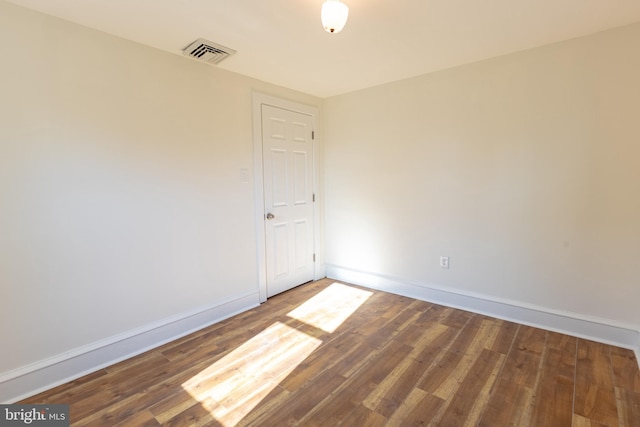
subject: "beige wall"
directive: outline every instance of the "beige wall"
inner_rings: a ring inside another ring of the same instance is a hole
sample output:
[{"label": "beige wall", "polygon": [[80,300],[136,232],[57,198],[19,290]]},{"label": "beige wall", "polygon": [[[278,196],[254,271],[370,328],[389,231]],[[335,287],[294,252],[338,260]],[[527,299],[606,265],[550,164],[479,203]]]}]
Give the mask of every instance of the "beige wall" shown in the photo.
[{"label": "beige wall", "polygon": [[[326,139],[325,156],[327,267],[343,267],[421,285],[585,316],[640,326],[640,61],[640,23],[607,32],[352,93],[325,100]],[[450,270],[439,268],[439,256],[450,256]]]},{"label": "beige wall", "polygon": [[[159,51],[0,2],[0,258],[0,374],[181,314],[193,312],[250,293],[257,293],[257,272],[253,178],[252,95],[254,90],[306,104],[319,105],[321,100],[240,76],[183,57]],[[248,169],[249,183],[243,182],[241,169]]]}]

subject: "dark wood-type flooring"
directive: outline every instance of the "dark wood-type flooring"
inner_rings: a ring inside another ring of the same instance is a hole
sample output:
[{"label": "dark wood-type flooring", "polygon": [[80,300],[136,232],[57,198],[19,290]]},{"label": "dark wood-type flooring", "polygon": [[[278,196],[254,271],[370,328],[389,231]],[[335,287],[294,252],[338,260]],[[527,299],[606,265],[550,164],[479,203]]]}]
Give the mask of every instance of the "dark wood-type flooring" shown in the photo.
[{"label": "dark wood-type flooring", "polygon": [[640,426],[640,372],[632,351],[386,293],[337,283],[326,279],[290,290],[251,310],[143,354],[27,399],[21,403],[68,403],[73,426],[347,426],[513,426]]}]

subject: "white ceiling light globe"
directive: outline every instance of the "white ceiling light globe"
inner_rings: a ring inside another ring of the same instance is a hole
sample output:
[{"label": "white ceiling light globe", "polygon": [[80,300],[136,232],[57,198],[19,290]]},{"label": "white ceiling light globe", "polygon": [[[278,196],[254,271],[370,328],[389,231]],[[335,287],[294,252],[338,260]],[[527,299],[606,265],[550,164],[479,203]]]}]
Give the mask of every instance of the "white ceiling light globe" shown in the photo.
[{"label": "white ceiling light globe", "polygon": [[349,9],[347,5],[337,0],[327,0],[323,5],[321,11],[321,17],[323,26],[326,31],[333,34],[340,32],[344,27],[348,17]]}]

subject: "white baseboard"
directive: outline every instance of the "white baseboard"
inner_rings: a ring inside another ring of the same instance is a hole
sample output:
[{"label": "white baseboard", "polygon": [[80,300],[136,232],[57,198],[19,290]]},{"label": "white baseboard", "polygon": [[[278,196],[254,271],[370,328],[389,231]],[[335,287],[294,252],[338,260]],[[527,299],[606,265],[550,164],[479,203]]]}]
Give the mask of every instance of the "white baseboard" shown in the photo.
[{"label": "white baseboard", "polygon": [[87,345],[53,357],[4,373],[0,374],[0,403],[13,403],[36,394],[139,354],[189,334],[198,330],[259,305],[258,292],[223,300],[215,305],[179,315]]},{"label": "white baseboard", "polygon": [[413,298],[486,315],[497,318],[591,340],[633,350],[640,369],[640,326],[565,311],[555,310],[535,305],[478,294],[468,293],[431,284],[418,284],[409,282],[399,278],[365,272],[334,265],[327,264],[327,277],[333,279]]}]

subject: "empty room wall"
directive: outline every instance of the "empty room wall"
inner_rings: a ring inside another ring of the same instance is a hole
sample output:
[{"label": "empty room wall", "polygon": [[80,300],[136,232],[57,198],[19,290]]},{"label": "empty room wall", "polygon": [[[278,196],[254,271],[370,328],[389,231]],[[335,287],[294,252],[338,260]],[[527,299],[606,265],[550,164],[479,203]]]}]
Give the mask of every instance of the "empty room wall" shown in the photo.
[{"label": "empty room wall", "polygon": [[[498,307],[508,317],[555,328],[615,342],[638,350],[640,322],[640,54],[640,24],[634,25],[327,99],[324,105],[326,129],[325,161],[327,265],[329,276],[490,312]],[[439,268],[439,256],[450,256],[450,269]],[[609,332],[589,331],[610,326]],[[587,323],[573,327],[574,319]]]},{"label": "empty room wall", "polygon": [[[252,96],[253,90],[311,105],[319,105],[319,99],[250,79],[177,55],[166,53],[8,4],[0,1],[0,205],[0,401],[10,400],[47,382],[78,373],[77,369],[134,351],[148,340],[162,339],[151,334],[141,341],[124,345],[128,338],[182,318],[196,323],[229,311],[258,303],[253,167]],[[112,355],[104,353],[77,365],[54,368],[51,375],[29,380],[29,375],[62,362],[119,344]],[[205,313],[203,318],[189,316]]]}]

